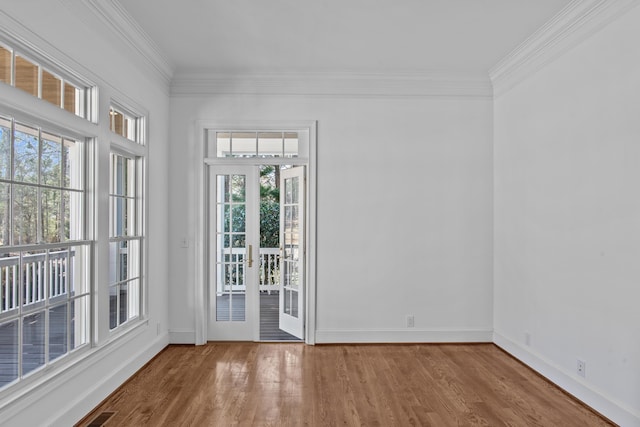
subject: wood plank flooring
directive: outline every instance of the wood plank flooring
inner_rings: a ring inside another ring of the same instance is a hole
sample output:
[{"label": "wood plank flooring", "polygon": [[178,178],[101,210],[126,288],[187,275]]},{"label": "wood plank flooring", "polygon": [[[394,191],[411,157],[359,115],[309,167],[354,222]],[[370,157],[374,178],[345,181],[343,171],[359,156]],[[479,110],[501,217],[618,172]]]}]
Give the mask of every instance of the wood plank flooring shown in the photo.
[{"label": "wood plank flooring", "polygon": [[309,346],[299,343],[210,343],[204,346],[169,346],[78,424],[85,427],[103,412],[115,412],[104,425],[111,426],[443,426],[609,426],[613,425],[492,344],[323,345]]}]

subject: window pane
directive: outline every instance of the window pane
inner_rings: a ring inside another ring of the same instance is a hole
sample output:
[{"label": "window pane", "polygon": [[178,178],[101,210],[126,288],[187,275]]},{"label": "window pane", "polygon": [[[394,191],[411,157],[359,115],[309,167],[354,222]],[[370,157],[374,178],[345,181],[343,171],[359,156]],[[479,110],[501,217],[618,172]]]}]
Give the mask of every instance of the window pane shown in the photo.
[{"label": "window pane", "polygon": [[62,82],[61,80],[52,74],[45,70],[42,70],[42,99],[43,99],[59,107],[61,106]]},{"label": "window pane", "polygon": [[69,255],[59,254],[62,256],[66,256],[65,261],[66,287],[71,297],[89,293],[90,277],[88,267],[90,260],[90,247],[87,245],[79,245],[69,248]]},{"label": "window pane", "polygon": [[44,133],[42,133],[42,141],[40,167],[41,173],[41,184],[46,185],[59,187],[61,185],[62,163],[62,140],[60,137]]},{"label": "window pane", "polygon": [[4,47],[0,46],[0,81],[7,84],[11,84],[11,62],[12,52]]},{"label": "window pane", "polygon": [[229,157],[232,155],[231,150],[231,141],[230,137],[231,137],[230,133],[221,133],[217,133],[216,142],[217,157]]},{"label": "window pane", "polygon": [[256,152],[257,148],[256,143],[256,138],[257,134],[254,132],[237,132],[232,134],[232,138],[231,145],[232,153],[234,157],[251,157],[256,156]]},{"label": "window pane", "polygon": [[11,145],[11,121],[1,118],[0,119],[0,178],[5,179],[9,179],[11,175],[10,167],[11,165],[11,159],[10,155]]},{"label": "window pane", "polygon": [[81,110],[80,104],[81,90],[66,82],[64,84],[64,109],[70,112],[79,116],[83,116],[83,112]]},{"label": "window pane", "polygon": [[14,320],[6,323],[0,323],[0,338],[2,341],[4,351],[0,356],[1,357],[2,369],[0,369],[0,388],[10,383],[18,378],[18,343],[19,329],[18,320]]},{"label": "window pane", "polygon": [[14,184],[13,189],[13,245],[33,244],[37,242],[37,231],[36,227],[37,221],[37,187]]},{"label": "window pane", "polygon": [[83,203],[83,193],[75,191],[65,191],[67,190],[61,192],[62,196],[62,212],[63,216],[62,223],[62,237],[64,241],[73,240],[81,240],[84,238],[83,225],[82,219],[84,214]]},{"label": "window pane", "polygon": [[111,188],[110,192],[115,195],[133,197],[135,193],[135,160],[115,154],[111,154],[111,159],[112,177],[111,184]]},{"label": "window pane", "polygon": [[131,320],[139,315],[139,295],[140,281],[137,279],[131,281],[126,285],[128,289],[127,290],[127,316],[125,320]]},{"label": "window pane", "polygon": [[38,66],[26,59],[16,54],[15,59],[15,87],[23,90],[35,96],[38,96]]},{"label": "window pane", "polygon": [[40,223],[41,227],[41,233],[43,241],[47,243],[53,243],[60,242],[62,223],[62,201],[61,199],[62,195],[60,190],[42,188],[40,192],[41,194],[41,219]]},{"label": "window pane", "polygon": [[22,125],[16,124],[14,143],[14,179],[18,181],[37,183],[38,179],[38,130]]},{"label": "window pane", "polygon": [[296,133],[285,133],[284,146],[285,157],[298,157],[298,145],[299,147],[298,134]]},{"label": "window pane", "polygon": [[68,327],[68,304],[65,303],[49,309],[49,361],[55,360],[67,353]]},{"label": "window pane", "polygon": [[72,300],[70,310],[70,332],[71,336],[70,343],[71,341],[70,350],[78,348],[89,343],[89,326],[90,328],[89,319],[90,301],[89,296],[85,296]]},{"label": "window pane", "polygon": [[[4,246],[9,245],[10,221],[9,213],[10,211],[9,207],[10,205],[10,184],[0,182],[0,246]],[[0,269],[0,273],[2,272]]]},{"label": "window pane", "polygon": [[258,155],[265,157],[281,157],[283,153],[283,132],[263,132],[258,134]]},{"label": "window pane", "polygon": [[41,311],[31,315],[24,317],[23,324],[23,330],[22,361],[23,375],[28,373],[44,365],[45,360],[44,355],[45,339],[45,312]]},{"label": "window pane", "polygon": [[63,187],[76,189],[80,190],[83,189],[83,172],[82,143],[73,140],[65,139],[63,141]]}]

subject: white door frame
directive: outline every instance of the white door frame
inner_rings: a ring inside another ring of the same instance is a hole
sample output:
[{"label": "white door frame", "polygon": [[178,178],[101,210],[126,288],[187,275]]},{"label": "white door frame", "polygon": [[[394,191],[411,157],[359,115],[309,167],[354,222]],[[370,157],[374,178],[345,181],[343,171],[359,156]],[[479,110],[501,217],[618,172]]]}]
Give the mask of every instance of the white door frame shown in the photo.
[{"label": "white door frame", "polygon": [[259,158],[225,159],[218,159],[214,157],[207,157],[207,144],[208,130],[215,129],[221,130],[254,131],[299,131],[308,133],[308,157],[288,158],[278,158],[280,164],[307,165],[306,195],[307,193],[306,230],[307,239],[306,244],[306,285],[305,344],[315,344],[316,322],[316,225],[317,203],[317,121],[302,122],[298,121],[282,122],[219,122],[202,120],[196,122],[192,142],[189,147],[192,170],[189,182],[189,203],[192,220],[189,225],[189,235],[193,245],[193,270],[187,273],[187,279],[194,285],[195,345],[202,345],[207,342],[209,309],[208,296],[208,249],[207,244],[208,198],[207,165],[224,164],[263,164]]}]

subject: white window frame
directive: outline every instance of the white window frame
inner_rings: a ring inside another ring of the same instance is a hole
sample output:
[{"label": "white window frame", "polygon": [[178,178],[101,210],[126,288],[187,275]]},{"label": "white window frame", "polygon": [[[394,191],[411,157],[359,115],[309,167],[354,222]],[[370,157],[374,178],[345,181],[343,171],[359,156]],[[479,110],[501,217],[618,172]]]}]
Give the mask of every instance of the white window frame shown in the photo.
[{"label": "white window frame", "polygon": [[[131,107],[132,102],[124,103],[120,101],[110,100],[108,114],[114,109],[136,120],[136,142],[110,130],[110,120],[104,124],[109,130],[110,139],[109,156],[108,155],[110,165],[111,153],[134,159],[136,172],[135,200],[136,210],[135,226],[136,232],[135,236],[111,236],[111,232],[108,233],[109,243],[125,240],[139,240],[140,252],[139,260],[138,303],[138,316],[120,324],[113,328],[108,327],[104,329],[110,337],[117,336],[147,321],[148,305],[147,257],[148,251],[147,237],[148,199],[148,181],[147,162],[148,150],[146,138],[147,134],[147,121],[148,113],[140,107]],[[107,284],[109,291],[114,284],[109,279]],[[109,182],[111,183],[111,170],[109,166]],[[111,224],[111,210],[109,210],[109,224]],[[111,199],[110,183],[107,190]],[[110,308],[109,303],[105,307]],[[111,258],[108,265],[112,263]]]},{"label": "white window frame", "polygon": [[[18,319],[19,328],[21,327],[23,319],[36,312],[45,311],[45,331],[44,364],[24,375],[21,365],[22,363],[19,356],[19,370],[17,379],[0,390],[0,399],[20,385],[28,386],[46,375],[50,367],[61,366],[89,351],[93,342],[92,326],[94,315],[93,308],[93,275],[91,259],[94,248],[92,206],[94,197],[89,184],[93,180],[92,149],[95,139],[95,134],[89,131],[91,127],[87,121],[75,115],[67,114],[52,117],[37,99],[14,87],[7,87],[9,93],[21,92],[31,99],[31,108],[25,112],[23,107],[16,111],[14,106],[6,101],[12,97],[0,98],[0,111],[5,118],[11,118],[13,122],[39,129],[39,133],[48,132],[82,143],[82,190],[83,198],[81,239],[69,240],[58,243],[37,243],[26,245],[6,245],[1,248],[3,252],[43,251],[45,255],[45,269],[52,267],[46,265],[49,261],[49,250],[56,248],[86,247],[88,252],[86,262],[81,267],[82,271],[77,273],[88,280],[84,293],[74,296],[67,295],[65,300],[68,305],[82,297],[87,299],[87,318],[82,327],[87,339],[86,343],[72,350],[68,346],[65,355],[49,361],[48,327],[49,309],[59,306],[64,300],[46,297],[42,305],[36,310],[23,308],[21,304],[16,315],[3,316],[2,322]],[[19,331],[18,346],[20,355],[22,348],[22,332]],[[47,188],[39,182],[31,185],[35,188]],[[12,124],[12,133],[16,126]],[[68,317],[66,321],[70,322],[72,318]],[[20,289],[21,294],[26,291]]]},{"label": "white window frame", "polygon": [[[0,82],[0,85],[7,85],[18,89],[15,85],[15,59],[16,55],[21,57],[33,63],[38,69],[38,85],[36,98],[46,103],[57,107],[65,112],[95,123],[97,122],[97,85],[80,76],[66,67],[60,64],[49,56],[33,47],[16,40],[10,40],[6,37],[0,37],[0,46],[11,52],[11,59],[10,82],[6,83]],[[42,97],[42,76],[44,70],[58,78],[63,82],[67,83],[75,87],[81,91],[81,96],[76,100],[80,104],[75,113],[70,112],[64,108],[64,90],[61,91],[61,104],[57,105],[50,103]],[[24,91],[22,91],[30,96],[35,96]]]}]

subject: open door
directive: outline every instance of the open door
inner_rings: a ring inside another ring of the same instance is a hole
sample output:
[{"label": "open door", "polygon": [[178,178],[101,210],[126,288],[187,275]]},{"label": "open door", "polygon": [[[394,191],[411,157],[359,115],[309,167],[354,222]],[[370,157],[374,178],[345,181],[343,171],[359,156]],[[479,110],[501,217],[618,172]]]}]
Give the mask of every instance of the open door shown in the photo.
[{"label": "open door", "polygon": [[279,297],[279,328],[303,340],[304,336],[304,314],[305,240],[305,193],[305,167],[301,166],[281,171],[280,192],[280,269],[281,275]]}]

